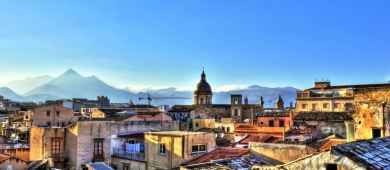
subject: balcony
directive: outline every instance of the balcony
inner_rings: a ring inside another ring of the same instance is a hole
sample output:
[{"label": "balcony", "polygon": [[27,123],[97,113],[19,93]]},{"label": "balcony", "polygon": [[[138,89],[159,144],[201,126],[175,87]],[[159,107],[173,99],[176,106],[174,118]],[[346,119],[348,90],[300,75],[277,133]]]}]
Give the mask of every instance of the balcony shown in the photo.
[{"label": "balcony", "polygon": [[117,158],[130,160],[141,161],[145,161],[145,153],[141,152],[134,153],[130,153],[128,152],[122,148],[114,148],[113,150],[113,154],[112,156]]}]

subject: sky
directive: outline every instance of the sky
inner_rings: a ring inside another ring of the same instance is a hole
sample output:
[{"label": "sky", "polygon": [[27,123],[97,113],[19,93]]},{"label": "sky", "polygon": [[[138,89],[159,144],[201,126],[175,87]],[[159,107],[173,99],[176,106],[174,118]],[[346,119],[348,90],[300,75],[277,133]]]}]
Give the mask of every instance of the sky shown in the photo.
[{"label": "sky", "polygon": [[390,81],[390,9],[390,0],[367,1],[347,0],[343,1],[283,0],[246,0],[242,1],[212,0],[130,1],[105,1],[81,1],[77,0],[57,1],[48,0],[36,1],[20,1],[6,0],[0,2],[0,83],[28,77],[44,75],[57,76],[71,67],[84,75],[95,75],[112,85],[119,87],[131,86],[135,88],[166,87],[191,88],[198,81],[203,65],[210,83],[214,87],[240,87],[253,84],[272,87],[292,86],[299,88],[311,87],[315,80],[329,79],[334,84],[368,83]]}]

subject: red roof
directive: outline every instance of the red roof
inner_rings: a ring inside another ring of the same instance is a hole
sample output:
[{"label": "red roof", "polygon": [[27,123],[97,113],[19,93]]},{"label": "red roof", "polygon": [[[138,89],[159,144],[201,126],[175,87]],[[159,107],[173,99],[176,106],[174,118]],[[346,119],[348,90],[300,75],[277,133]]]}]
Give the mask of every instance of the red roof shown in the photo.
[{"label": "red roof", "polygon": [[187,162],[183,165],[190,165],[206,163],[210,162],[213,160],[227,159],[231,158],[238,157],[249,154],[249,149],[240,148],[226,147],[220,147],[222,148],[218,148],[212,151],[202,155]]},{"label": "red roof", "polygon": [[239,142],[239,144],[249,144],[249,142],[253,142],[270,143],[276,143],[276,142],[281,140],[280,138],[272,136],[273,135],[248,135],[248,136],[244,138],[244,139]]}]

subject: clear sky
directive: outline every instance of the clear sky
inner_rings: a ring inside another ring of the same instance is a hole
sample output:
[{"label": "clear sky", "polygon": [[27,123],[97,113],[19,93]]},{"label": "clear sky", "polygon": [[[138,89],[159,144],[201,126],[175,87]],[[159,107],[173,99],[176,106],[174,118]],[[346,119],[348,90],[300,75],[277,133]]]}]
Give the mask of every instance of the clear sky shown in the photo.
[{"label": "clear sky", "polygon": [[280,0],[224,0],[130,1],[82,1],[78,0],[56,1],[19,1],[0,1],[0,83],[22,78],[47,74],[56,76],[70,67],[85,75],[95,75],[115,86],[122,87],[129,85],[136,87],[168,87],[173,86],[183,88],[191,87],[198,80],[202,66],[205,65],[209,81],[214,86],[228,86],[256,84],[266,86],[292,86],[300,88],[310,87],[315,79],[329,79],[336,84],[380,82],[390,79],[390,0],[368,1],[325,1],[303,0],[296,1]]}]

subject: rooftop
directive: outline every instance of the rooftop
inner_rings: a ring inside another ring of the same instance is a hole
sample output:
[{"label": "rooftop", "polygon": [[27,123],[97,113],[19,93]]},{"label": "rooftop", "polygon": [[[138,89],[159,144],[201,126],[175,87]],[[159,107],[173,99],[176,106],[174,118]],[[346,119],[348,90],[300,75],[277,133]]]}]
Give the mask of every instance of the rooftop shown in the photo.
[{"label": "rooftop", "polygon": [[201,132],[185,131],[160,131],[158,132],[145,132],[145,134],[157,135],[174,136],[181,136],[196,135],[209,134],[206,132]]},{"label": "rooftop", "polygon": [[281,162],[271,159],[261,155],[247,154],[248,155],[236,156],[231,158],[223,159],[219,159],[213,160],[209,162],[197,164],[190,165],[184,166],[187,168],[185,169],[201,170],[205,170],[228,169],[249,170],[252,166],[257,165],[276,165],[281,164]]},{"label": "rooftop", "polygon": [[205,163],[209,163],[214,160],[226,159],[235,157],[239,157],[250,153],[249,149],[240,148],[224,147],[220,147],[222,148],[218,148],[210,152],[206,153],[202,155],[183,164],[184,165],[192,165]]},{"label": "rooftop", "polygon": [[331,85],[327,87],[323,88],[313,87],[314,88],[309,88],[308,90],[325,89],[333,89],[350,88],[355,88],[353,89],[362,88],[381,88],[386,87],[390,88],[390,83],[376,83],[372,84],[361,84],[345,85],[334,85],[336,86]]},{"label": "rooftop", "polygon": [[334,154],[341,154],[347,157],[356,162],[362,163],[369,169],[390,169],[390,137],[383,138],[374,138],[376,139],[358,141],[345,144],[338,145],[333,148],[331,152]]},{"label": "rooftop", "polygon": [[324,121],[337,122],[341,121],[341,122],[349,120],[353,120],[352,119],[351,115],[347,112],[300,112],[295,118],[294,116],[294,121]]}]

